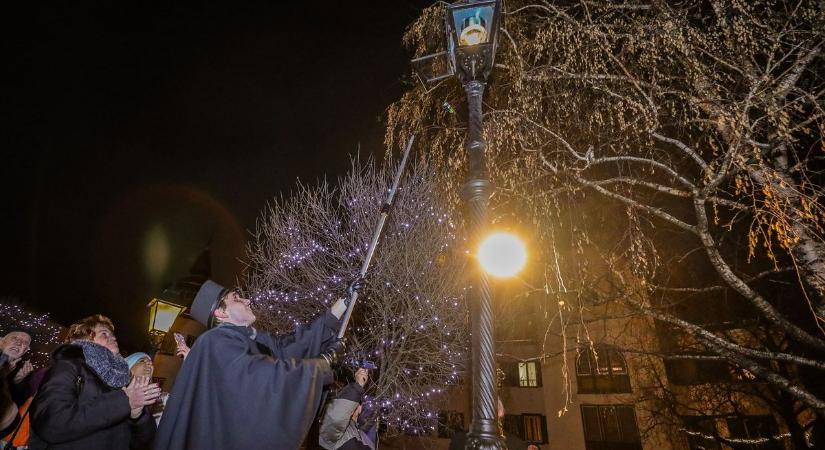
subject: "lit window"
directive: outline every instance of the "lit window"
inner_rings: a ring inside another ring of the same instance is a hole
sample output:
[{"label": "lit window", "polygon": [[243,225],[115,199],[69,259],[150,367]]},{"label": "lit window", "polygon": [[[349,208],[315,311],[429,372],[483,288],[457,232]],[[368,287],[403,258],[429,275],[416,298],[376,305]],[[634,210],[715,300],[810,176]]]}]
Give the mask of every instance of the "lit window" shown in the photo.
[{"label": "lit window", "polygon": [[546,416],[535,414],[528,414],[514,415],[508,414],[504,416],[503,425],[505,435],[511,435],[516,436],[529,443],[538,444],[544,444],[548,443]]},{"label": "lit window", "polygon": [[546,442],[543,430],[544,417],[540,415],[528,414],[522,415],[524,426],[524,434],[523,439],[528,442],[533,443],[542,443]]},{"label": "lit window", "polygon": [[518,362],[519,382],[519,387],[539,387],[537,365],[535,361],[531,361],[527,362]]}]

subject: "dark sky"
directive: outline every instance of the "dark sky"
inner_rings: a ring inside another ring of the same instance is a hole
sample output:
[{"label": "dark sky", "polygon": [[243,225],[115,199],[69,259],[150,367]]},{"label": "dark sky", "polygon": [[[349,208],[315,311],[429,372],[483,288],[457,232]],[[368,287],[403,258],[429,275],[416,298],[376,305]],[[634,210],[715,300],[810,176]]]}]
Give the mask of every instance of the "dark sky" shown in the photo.
[{"label": "dark sky", "polygon": [[97,311],[113,317],[124,350],[131,351],[143,343],[147,321],[146,302],[182,274],[211,240],[214,278],[229,284],[240,274],[244,243],[266,201],[288,191],[298,178],[307,181],[343,173],[360,140],[363,153],[381,153],[386,106],[400,97],[409,69],[409,55],[401,46],[402,31],[430,1],[374,1],[360,2],[304,1],[290,2],[21,2],[4,12],[1,25],[4,71],[2,86],[3,252],[1,296],[14,298],[66,324]]}]

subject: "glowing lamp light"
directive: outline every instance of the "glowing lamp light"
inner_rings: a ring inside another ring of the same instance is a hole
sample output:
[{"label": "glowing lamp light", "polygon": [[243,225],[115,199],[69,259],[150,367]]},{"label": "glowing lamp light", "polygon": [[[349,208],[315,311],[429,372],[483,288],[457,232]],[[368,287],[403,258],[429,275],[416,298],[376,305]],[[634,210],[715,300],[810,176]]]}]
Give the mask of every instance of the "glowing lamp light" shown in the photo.
[{"label": "glowing lamp light", "polygon": [[487,42],[487,34],[486,23],[483,18],[476,16],[466,17],[464,21],[464,26],[460,34],[459,43],[462,46],[471,46]]},{"label": "glowing lamp light", "polygon": [[511,277],[519,273],[525,267],[527,260],[527,253],[525,245],[519,238],[512,234],[503,232],[498,232],[486,237],[479,247],[477,254],[479,262],[484,270],[491,275],[497,277]]},{"label": "glowing lamp light", "polygon": [[485,0],[481,1],[460,1],[450,5],[448,9],[448,27],[453,35],[453,42],[457,42],[459,47],[469,47],[492,43],[498,22],[499,8],[499,0]]},{"label": "glowing lamp light", "polygon": [[179,314],[183,311],[184,307],[167,301],[162,299],[155,298],[147,305],[150,310],[149,333],[155,333],[164,334],[168,332]]}]

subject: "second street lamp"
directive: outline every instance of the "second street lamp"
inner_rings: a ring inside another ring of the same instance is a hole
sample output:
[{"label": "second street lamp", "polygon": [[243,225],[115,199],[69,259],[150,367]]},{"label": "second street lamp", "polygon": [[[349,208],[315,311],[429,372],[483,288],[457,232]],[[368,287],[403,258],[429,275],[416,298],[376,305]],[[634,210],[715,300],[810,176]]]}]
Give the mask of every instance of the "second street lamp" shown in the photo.
[{"label": "second street lamp", "polygon": [[[477,1],[470,0],[449,5],[446,19],[447,37],[447,56],[466,93],[469,113],[469,133],[466,146],[469,167],[467,180],[462,189],[462,196],[467,208],[468,233],[472,242],[478,242],[488,225],[487,208],[492,189],[486,166],[482,121],[482,98],[486,80],[493,66],[498,34],[500,9],[500,0]],[[467,449],[506,449],[497,418],[496,368],[492,314],[492,295],[487,274],[476,264],[473,285],[468,298],[471,310],[472,352],[472,375],[473,397],[472,420],[466,445]]]},{"label": "second street lamp", "polygon": [[160,349],[161,343],[164,337],[168,332],[180,313],[184,310],[184,307],[162,299],[153,298],[147,306],[150,311],[149,331],[153,345],[156,351]]}]

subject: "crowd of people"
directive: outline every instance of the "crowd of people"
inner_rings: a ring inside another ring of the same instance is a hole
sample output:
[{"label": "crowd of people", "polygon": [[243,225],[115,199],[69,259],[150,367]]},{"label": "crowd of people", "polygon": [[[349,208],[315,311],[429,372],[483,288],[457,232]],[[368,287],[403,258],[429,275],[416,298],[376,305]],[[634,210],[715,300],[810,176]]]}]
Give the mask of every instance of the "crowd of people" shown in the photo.
[{"label": "crowd of people", "polygon": [[[31,345],[31,336],[24,330],[13,330],[0,339],[0,449],[108,449],[292,449],[300,446],[319,407],[323,387],[332,381],[332,367],[340,356],[342,345],[337,338],[341,318],[348,306],[343,298],[308,326],[299,326],[293,333],[274,335],[254,328],[255,316],[248,301],[237,291],[207,280],[195,297],[190,314],[208,328],[191,349],[181,348],[180,353],[186,357],[171,393],[163,394],[159,385],[152,382],[153,365],[151,357],[143,352],[122,357],[111,319],[99,314],[80,319],[69,327],[66,340],[52,352],[49,365],[36,371],[26,357]],[[350,294],[362,286],[358,279],[347,288]]]},{"label": "crowd of people", "polygon": [[[333,367],[341,357],[343,343],[337,338],[342,316],[348,308],[348,299],[364,285],[361,278],[349,284],[347,295],[309,325],[297,327],[292,333],[276,335],[252,327],[256,318],[249,301],[234,289],[227,289],[211,280],[203,284],[192,304],[189,314],[208,328],[190,349],[179,341],[179,354],[185,358],[171,392],[167,394],[152,380],[153,364],[151,356],[141,352],[122,357],[111,319],[97,313],[70,325],[66,341],[52,352],[49,365],[36,371],[26,357],[32,338],[25,330],[13,330],[0,339],[0,450],[141,449],[169,450],[252,449],[299,449],[324,399],[322,390],[333,381]],[[362,362],[354,373],[354,381],[340,390],[323,414],[318,444],[326,450],[375,450],[377,446],[377,410],[364,408],[364,391],[373,363]]]}]

